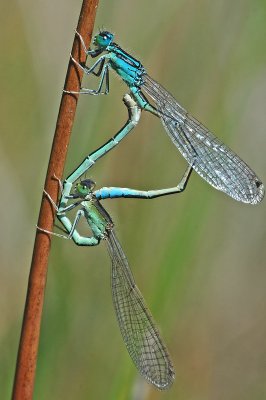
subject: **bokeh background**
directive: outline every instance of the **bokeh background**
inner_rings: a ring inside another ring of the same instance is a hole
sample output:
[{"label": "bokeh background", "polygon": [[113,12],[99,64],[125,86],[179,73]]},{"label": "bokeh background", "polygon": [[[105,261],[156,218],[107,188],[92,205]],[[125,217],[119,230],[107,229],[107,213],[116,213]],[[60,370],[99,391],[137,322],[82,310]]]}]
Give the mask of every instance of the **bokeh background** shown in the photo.
[{"label": "bokeh background", "polygon": [[[129,260],[137,282],[158,323],[170,351],[176,370],[176,381],[168,392],[157,392],[139,377],[127,353],[119,332],[112,305],[109,280],[110,264],[105,243],[96,248],[78,248],[71,242],[54,238],[50,260],[34,398],[40,400],[104,399],[261,400],[266,398],[266,309],[265,220],[266,202],[256,206],[240,204],[212,188],[193,173],[188,189],[181,195],[147,201],[130,199],[106,200],[104,204],[116,223],[117,234]],[[262,0],[213,1],[209,0],[134,0],[101,0],[94,31],[103,26],[116,34],[116,41],[142,61],[149,74],[171,91],[180,103],[228,144],[255,170],[262,181],[266,182],[265,134],[266,120],[266,3]],[[10,399],[37,217],[60,98],[81,1],[47,1],[11,0],[1,3],[1,103],[0,112],[1,134],[0,163],[1,190],[0,347],[0,399]],[[159,120],[143,112],[141,122],[133,134],[91,170],[89,176],[97,181],[98,187],[112,185],[149,189],[173,186],[182,175],[186,164],[166,135]],[[110,95],[98,97],[83,96],[80,100],[64,174],[69,174],[87,154],[100,145],[119,129],[128,116],[121,100],[128,88],[112,74]],[[84,80],[84,86],[91,87],[92,81]]]}]

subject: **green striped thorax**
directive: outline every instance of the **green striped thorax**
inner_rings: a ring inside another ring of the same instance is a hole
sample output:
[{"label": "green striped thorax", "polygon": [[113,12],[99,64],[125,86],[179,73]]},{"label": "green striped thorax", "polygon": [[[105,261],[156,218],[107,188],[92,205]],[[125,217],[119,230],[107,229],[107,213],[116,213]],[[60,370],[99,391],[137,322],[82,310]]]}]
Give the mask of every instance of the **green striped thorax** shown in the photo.
[{"label": "green striped thorax", "polygon": [[80,203],[84,206],[85,216],[92,231],[95,237],[99,239],[104,239],[108,235],[108,231],[113,228],[113,222],[110,216],[97,199],[93,195],[93,191],[96,185],[94,181],[90,179],[86,179],[77,183],[75,187],[75,195],[85,200]]}]

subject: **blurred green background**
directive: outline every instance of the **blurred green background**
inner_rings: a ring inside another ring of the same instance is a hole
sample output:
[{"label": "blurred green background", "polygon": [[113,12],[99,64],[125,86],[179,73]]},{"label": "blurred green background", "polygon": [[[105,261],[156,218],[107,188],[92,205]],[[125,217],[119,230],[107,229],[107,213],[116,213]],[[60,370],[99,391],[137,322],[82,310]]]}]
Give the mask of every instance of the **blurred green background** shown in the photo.
[{"label": "blurred green background", "polygon": [[[107,200],[103,203],[116,223],[117,234],[129,260],[137,282],[158,323],[166,341],[176,368],[176,381],[168,392],[157,392],[139,377],[122,342],[112,307],[109,278],[110,264],[105,243],[96,248],[80,248],[70,242],[54,238],[50,260],[34,398],[40,400],[104,399],[261,400],[266,398],[266,334],[265,201],[256,207],[240,204],[212,188],[194,173],[184,194],[145,202],[131,199]],[[255,170],[262,181],[266,182],[265,136],[266,116],[266,2],[262,0],[213,1],[209,0],[134,0],[100,1],[95,28],[103,26],[116,34],[116,42],[141,60],[151,76],[172,92],[180,103],[228,144]],[[0,319],[0,399],[10,399],[36,224],[50,149],[68,60],[81,3],[77,1],[35,2],[27,0],[11,0],[1,3],[1,129],[0,168],[2,192],[1,220]],[[90,176],[101,186],[116,185],[148,189],[174,186],[182,174],[186,164],[168,138],[159,120],[143,112],[141,122],[134,133],[90,171]],[[128,116],[121,100],[128,88],[112,74],[110,96],[81,96],[64,173],[69,174],[88,153],[99,146],[119,129]],[[91,81],[84,80],[84,86],[90,87]]]}]

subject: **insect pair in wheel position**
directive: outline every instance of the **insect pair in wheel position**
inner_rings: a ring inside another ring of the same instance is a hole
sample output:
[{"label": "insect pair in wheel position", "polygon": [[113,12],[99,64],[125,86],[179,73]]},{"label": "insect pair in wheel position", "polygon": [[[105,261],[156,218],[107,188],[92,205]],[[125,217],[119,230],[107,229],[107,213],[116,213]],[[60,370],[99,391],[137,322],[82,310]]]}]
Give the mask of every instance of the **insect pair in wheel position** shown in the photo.
[{"label": "insect pair in wheel position", "polygon": [[[72,58],[73,62],[88,75],[92,74],[101,78],[97,89],[81,89],[80,93],[96,95],[109,93],[109,69],[114,70],[129,87],[130,93],[124,96],[124,102],[128,109],[129,119],[117,134],[97,150],[89,155],[61,185],[61,196],[58,206],[54,203],[49,194],[45,193],[56,210],[57,216],[69,235],[54,234],[63,238],[73,239],[76,244],[83,246],[91,246],[98,245],[102,239],[106,241],[112,264],[111,278],[112,296],[116,315],[123,339],[131,357],[142,376],[159,389],[167,389],[174,380],[174,369],[165,345],[141,294],[136,285],[126,257],[114,232],[114,225],[110,216],[99,201],[109,198],[131,198],[148,199],[183,192],[193,169],[215,188],[224,192],[233,198],[244,203],[256,204],[262,200],[264,193],[264,186],[249,166],[193,117],[158,83],[149,76],[141,63],[126,52],[113,41],[114,37],[112,33],[104,31],[94,37],[95,48],[87,50],[81,36],[77,33],[84,51],[93,58],[99,56],[97,60],[91,67],[83,66]],[[95,163],[99,159],[116,146],[138,124],[142,110],[148,111],[160,118],[164,127],[170,138],[188,162],[188,167],[178,185],[171,188],[145,191],[127,188],[106,187],[96,190],[94,182],[89,179],[79,180]],[[77,227],[80,218],[85,218],[93,235],[89,237],[79,235]],[[68,217],[67,213],[75,208],[79,208],[72,223]],[[146,96],[150,97],[155,106],[151,104]],[[39,227],[41,231],[50,233]]]}]

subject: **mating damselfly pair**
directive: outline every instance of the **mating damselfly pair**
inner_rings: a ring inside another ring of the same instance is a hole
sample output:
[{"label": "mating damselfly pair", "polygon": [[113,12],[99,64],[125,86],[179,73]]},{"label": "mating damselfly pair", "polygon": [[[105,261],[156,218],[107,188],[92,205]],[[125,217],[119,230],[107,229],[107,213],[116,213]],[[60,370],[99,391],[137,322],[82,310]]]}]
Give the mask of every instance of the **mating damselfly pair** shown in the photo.
[{"label": "mating damselfly pair", "polygon": [[[136,285],[125,255],[114,233],[113,221],[101,204],[100,200],[125,197],[148,199],[183,192],[193,169],[210,184],[235,199],[245,203],[256,204],[262,200],[265,188],[250,167],[203,126],[186,112],[166,90],[149,76],[140,62],[127,53],[113,41],[114,37],[112,33],[104,31],[94,37],[94,49],[86,49],[82,37],[78,34],[82,46],[87,55],[93,58],[99,56],[96,62],[90,67],[82,65],[72,58],[73,62],[87,74],[92,74],[101,78],[97,89],[81,89],[80,93],[96,95],[109,93],[109,69],[113,69],[123,80],[130,89],[130,95],[125,95],[124,100],[129,112],[129,119],[117,134],[97,150],[89,155],[65,181],[61,187],[61,197],[58,207],[47,193],[46,194],[57,211],[57,215],[67,232],[67,236],[55,234],[73,240],[76,244],[86,246],[98,245],[102,238],[106,240],[112,264],[111,281],[113,303],[121,332],[129,353],[140,373],[150,382],[160,389],[169,388],[174,378],[174,369],[167,350],[141,294]],[[94,191],[95,183],[89,179],[80,180],[81,176],[94,165],[97,160],[112,149],[138,124],[142,110],[149,111],[160,118],[168,135],[188,162],[188,167],[178,185],[171,188],[145,191],[127,188],[105,187]],[[83,216],[86,220],[93,234],[89,238],[78,233],[77,226]],[[66,213],[78,207],[74,222],[70,221]],[[153,106],[145,95],[153,101]],[[72,193],[73,184],[77,182]]]}]

